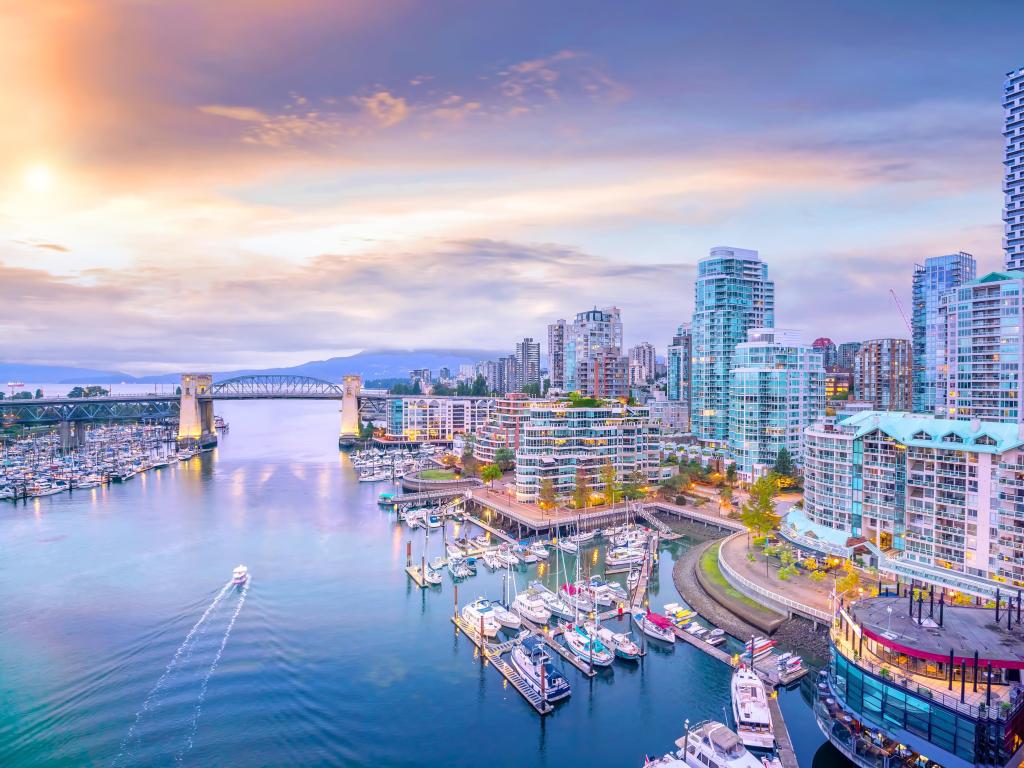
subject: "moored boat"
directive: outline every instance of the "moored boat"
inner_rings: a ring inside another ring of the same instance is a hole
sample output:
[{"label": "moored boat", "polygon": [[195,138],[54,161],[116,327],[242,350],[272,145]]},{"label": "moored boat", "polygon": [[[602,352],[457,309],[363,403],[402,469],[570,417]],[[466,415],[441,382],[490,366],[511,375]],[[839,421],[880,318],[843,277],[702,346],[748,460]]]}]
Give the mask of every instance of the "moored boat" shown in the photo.
[{"label": "moored boat", "polygon": [[567,679],[554,667],[541,639],[532,635],[523,639],[512,651],[510,658],[513,665],[519,674],[545,701],[554,702],[568,697],[571,693],[571,687]]},{"label": "moored boat", "polygon": [[232,585],[245,585],[249,579],[248,568],[244,565],[239,565],[233,570],[232,581]]},{"label": "moored boat", "polygon": [[597,638],[606,646],[612,649],[617,657],[625,660],[634,661],[639,660],[641,653],[641,649],[628,633],[616,633],[607,627],[601,626],[596,629]]},{"label": "moored boat", "polygon": [[771,654],[775,645],[775,641],[763,636],[759,636],[753,638],[745,643],[745,647],[744,658],[748,660],[753,659],[755,660]]},{"label": "moored boat", "polygon": [[643,633],[652,638],[670,643],[675,643],[676,639],[674,627],[671,621],[664,616],[659,614],[648,611],[646,613],[640,612],[633,614],[633,619]]},{"label": "moored boat", "polygon": [[480,632],[481,628],[485,637],[496,637],[501,625],[495,615],[490,601],[481,597],[463,607],[461,613],[463,620],[476,632]]},{"label": "moored boat", "polygon": [[773,726],[765,686],[756,673],[742,664],[733,674],[731,682],[732,706],[733,716],[736,723],[736,733],[745,746],[771,750],[775,745]]},{"label": "moored boat", "polygon": [[580,659],[595,666],[610,666],[614,658],[614,654],[595,636],[590,633],[583,625],[575,624],[567,625],[562,635],[568,648]]},{"label": "moored boat", "polygon": [[537,624],[544,624],[548,622],[552,615],[540,593],[532,589],[519,593],[513,601],[511,609],[523,617]]}]

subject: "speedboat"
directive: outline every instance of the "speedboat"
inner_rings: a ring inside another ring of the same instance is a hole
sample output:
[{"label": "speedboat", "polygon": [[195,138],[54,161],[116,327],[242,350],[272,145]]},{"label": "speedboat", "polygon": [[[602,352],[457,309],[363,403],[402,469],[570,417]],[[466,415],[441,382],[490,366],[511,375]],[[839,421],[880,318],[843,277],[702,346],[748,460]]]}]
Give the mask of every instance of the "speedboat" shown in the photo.
[{"label": "speedboat", "polygon": [[721,645],[725,640],[725,631],[720,628],[711,628],[702,639],[706,642],[712,645]]},{"label": "speedboat", "polygon": [[733,674],[731,684],[732,708],[738,736],[744,745],[761,749],[772,750],[775,745],[772,720],[764,684],[753,670],[742,664]]},{"label": "speedboat", "polygon": [[571,624],[565,627],[563,634],[567,646],[579,659],[596,666],[610,666],[614,658],[613,654],[597,637],[592,635],[584,626]]},{"label": "speedboat", "polygon": [[622,568],[643,562],[647,554],[646,550],[633,547],[615,547],[608,552],[605,557],[605,564],[607,568]]},{"label": "speedboat", "polygon": [[239,565],[233,570],[232,583],[234,585],[245,585],[249,579],[248,568],[244,565]]},{"label": "speedboat", "polygon": [[528,547],[515,547],[512,551],[521,561],[527,564],[532,564],[538,562],[538,558]]},{"label": "speedboat", "polygon": [[513,601],[511,609],[522,617],[539,624],[544,624],[548,622],[552,615],[540,593],[532,589],[518,594]]},{"label": "speedboat", "polygon": [[504,565],[514,566],[519,564],[519,559],[507,544],[503,544],[495,551],[495,555],[504,567]]},{"label": "speedboat", "polygon": [[493,571],[505,567],[505,563],[492,551],[485,551],[481,557],[484,564],[487,568]]},{"label": "speedboat", "polygon": [[556,547],[560,550],[569,554],[578,554],[579,550],[579,546],[569,539],[559,539],[556,544]]},{"label": "speedboat", "polygon": [[637,565],[632,566],[627,577],[627,584],[630,589],[634,589],[639,583],[641,576],[641,567],[638,563]]},{"label": "speedboat", "polygon": [[494,616],[503,627],[511,629],[517,629],[521,628],[522,624],[520,616],[516,613],[497,602],[492,602],[491,606]]},{"label": "speedboat", "polygon": [[428,565],[423,574],[423,578],[426,583],[434,586],[439,586],[442,582],[442,577],[440,571]]},{"label": "speedboat", "polygon": [[473,575],[472,571],[466,563],[461,557],[450,557],[447,564],[449,571],[454,579],[463,579]]},{"label": "speedboat", "polygon": [[480,548],[485,548],[490,546],[490,541],[487,534],[479,534],[481,535],[474,536],[471,540],[473,544]]},{"label": "speedboat", "polygon": [[566,698],[571,694],[571,687],[567,679],[554,667],[541,639],[535,636],[529,636],[513,648],[511,655],[511,662],[521,677],[546,701],[553,702]]},{"label": "speedboat", "polygon": [[440,517],[436,514],[429,514],[426,519],[426,526],[432,529],[441,528],[441,521]]},{"label": "speedboat", "polygon": [[652,638],[670,643],[675,643],[676,639],[674,626],[670,620],[664,616],[653,612],[647,611],[646,613],[640,612],[633,614],[633,618],[642,632]]},{"label": "speedboat", "polygon": [[528,550],[540,560],[547,560],[550,554],[547,548],[541,542],[534,542],[529,545]]},{"label": "speedboat", "polygon": [[482,626],[484,636],[492,638],[496,636],[501,626],[495,615],[490,601],[482,597],[463,607],[461,613],[462,618],[475,632],[479,632]]},{"label": "speedboat", "polygon": [[666,755],[658,760],[648,762],[645,768],[672,768],[685,766],[689,768],[706,768],[712,764],[724,768],[764,768],[764,763],[750,753],[737,735],[721,722],[705,721],[690,729],[687,735],[676,740],[677,751]]},{"label": "speedboat", "polygon": [[612,649],[617,657],[626,660],[635,661],[640,659],[641,649],[632,638],[629,633],[619,633],[613,632],[609,627],[601,626],[596,629],[597,638],[606,646]]}]

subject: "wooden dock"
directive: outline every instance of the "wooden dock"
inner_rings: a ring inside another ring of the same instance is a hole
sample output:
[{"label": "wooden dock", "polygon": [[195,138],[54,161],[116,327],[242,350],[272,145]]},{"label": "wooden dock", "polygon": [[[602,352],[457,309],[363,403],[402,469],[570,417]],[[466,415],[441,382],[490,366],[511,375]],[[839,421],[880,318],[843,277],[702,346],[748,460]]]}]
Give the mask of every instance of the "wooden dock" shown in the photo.
[{"label": "wooden dock", "polygon": [[768,696],[768,702],[771,715],[776,743],[776,750],[780,761],[784,768],[799,768],[795,752],[777,697],[774,692]]},{"label": "wooden dock", "polygon": [[555,708],[551,703],[544,700],[519,674],[512,665],[500,657],[505,652],[510,651],[519,640],[509,641],[499,644],[491,644],[481,637],[480,633],[458,615],[453,615],[451,619],[458,629],[474,643],[484,657],[485,662],[494,667],[524,698],[534,709],[539,715],[547,715]]},{"label": "wooden dock", "polygon": [[464,515],[467,521],[479,527],[500,539],[506,543],[514,544],[518,542],[507,533],[497,528],[493,527],[481,520],[477,517],[466,512]]}]

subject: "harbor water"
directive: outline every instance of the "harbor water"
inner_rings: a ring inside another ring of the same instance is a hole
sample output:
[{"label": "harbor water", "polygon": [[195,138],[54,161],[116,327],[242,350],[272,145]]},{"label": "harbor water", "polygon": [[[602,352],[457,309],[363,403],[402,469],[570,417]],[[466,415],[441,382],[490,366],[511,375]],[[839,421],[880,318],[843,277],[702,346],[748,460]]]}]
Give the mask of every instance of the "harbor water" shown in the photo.
[{"label": "harbor water", "polygon": [[[684,643],[668,649],[650,643],[642,665],[617,664],[590,680],[563,664],[574,692],[551,716],[541,719],[494,670],[483,668],[471,643],[452,626],[453,586],[446,571],[442,588],[418,590],[404,572],[408,539],[418,563],[424,532],[411,532],[375,503],[385,483],[358,483],[348,458],[337,451],[338,406],[321,402],[252,401],[218,404],[230,427],[216,451],[191,461],[138,475],[126,483],[0,505],[0,758],[4,767],[186,765],[209,766],[564,766],[642,766],[645,754],[664,754],[683,732],[683,720],[721,719],[729,703],[729,669]],[[797,690],[782,694],[782,707],[802,766],[841,764],[817,730],[802,694]],[[653,607],[679,599],[671,580],[672,559],[688,545],[685,540],[664,548],[651,589]],[[459,587],[459,601],[500,596],[502,576],[481,569]],[[233,567],[246,564],[252,577],[246,587],[229,584]],[[520,586],[536,576],[537,566],[522,567]],[[440,536],[431,535],[431,555],[442,554]]]}]

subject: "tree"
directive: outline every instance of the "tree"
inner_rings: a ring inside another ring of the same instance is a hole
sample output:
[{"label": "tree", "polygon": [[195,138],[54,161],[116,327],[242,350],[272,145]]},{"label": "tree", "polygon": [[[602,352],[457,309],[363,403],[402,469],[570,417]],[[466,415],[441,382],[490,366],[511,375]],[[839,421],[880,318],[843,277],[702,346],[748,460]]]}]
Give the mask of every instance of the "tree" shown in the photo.
[{"label": "tree", "polygon": [[549,478],[541,479],[539,488],[538,499],[540,508],[546,511],[554,508],[556,504],[556,493],[553,480]]},{"label": "tree", "polygon": [[577,468],[575,478],[575,487],[573,493],[573,498],[574,504],[578,509],[586,507],[589,500],[590,492],[589,480],[583,468]]},{"label": "tree", "polygon": [[730,486],[726,485],[719,490],[720,507],[728,507],[731,503],[733,496],[733,490]]},{"label": "tree", "polygon": [[435,396],[450,396],[456,394],[455,390],[452,387],[442,383],[438,383],[432,387],[431,394]]},{"label": "tree", "polygon": [[360,421],[359,433],[361,438],[365,440],[372,438],[374,429],[372,422],[368,421],[364,422]]},{"label": "tree", "polygon": [[534,397],[540,397],[541,393],[541,385],[537,382],[531,382],[523,385],[520,391]]},{"label": "tree", "polygon": [[495,451],[495,462],[502,471],[508,471],[514,467],[515,461],[515,455],[511,448],[503,447]]},{"label": "tree", "polygon": [[733,462],[728,465],[726,469],[726,481],[730,484],[735,484],[737,477],[737,471],[736,464]]},{"label": "tree", "polygon": [[463,381],[458,381],[456,387],[455,394],[458,396],[470,396],[472,392],[471,386],[469,382]]},{"label": "tree", "polygon": [[45,396],[42,390],[37,388],[35,391],[35,399],[41,399]]},{"label": "tree", "polygon": [[791,455],[787,449],[783,446],[778,452],[774,467],[773,472],[785,478],[795,478],[796,474],[796,469]]},{"label": "tree", "polygon": [[780,518],[775,512],[774,501],[773,497],[777,486],[770,476],[760,477],[751,487],[749,499],[743,506],[740,519],[749,530],[759,537],[775,529],[779,524]]},{"label": "tree", "polygon": [[601,483],[602,483],[607,501],[612,504],[616,503],[617,483],[617,476],[615,468],[611,461],[607,461],[602,466],[599,474]]},{"label": "tree", "polygon": [[623,496],[629,499],[638,499],[644,497],[644,490],[647,480],[646,476],[640,471],[633,471],[627,477],[622,490]]},{"label": "tree", "polygon": [[493,486],[493,481],[501,478],[503,473],[498,465],[492,463],[483,466],[480,472],[481,479],[488,483],[489,486]]},{"label": "tree", "polygon": [[489,393],[489,388],[486,380],[482,374],[478,374],[472,385],[471,392],[471,396],[487,396]]},{"label": "tree", "polygon": [[84,387],[76,386],[68,393],[67,397],[72,398],[85,398],[105,396],[110,394],[108,390],[96,385],[92,385]]},{"label": "tree", "polygon": [[12,395],[11,400],[27,399],[32,399],[32,393],[25,391],[19,392]]},{"label": "tree", "polygon": [[859,587],[860,583],[859,576],[849,560],[844,564],[843,575],[837,579],[836,588],[838,594],[843,594],[851,591]]},{"label": "tree", "polygon": [[479,463],[474,455],[474,451],[475,445],[473,439],[468,435],[465,442],[461,459],[462,461],[463,473],[467,476],[472,477],[476,475],[479,468]]}]

